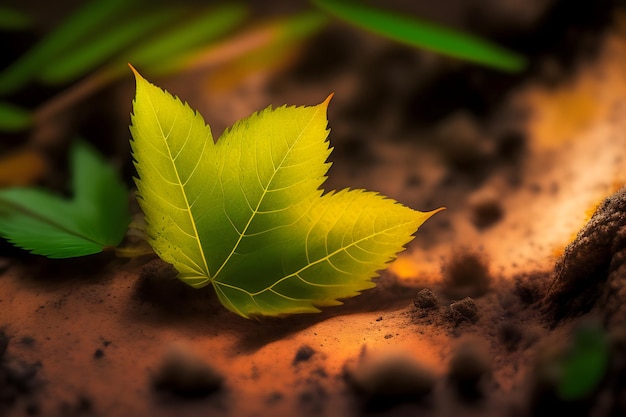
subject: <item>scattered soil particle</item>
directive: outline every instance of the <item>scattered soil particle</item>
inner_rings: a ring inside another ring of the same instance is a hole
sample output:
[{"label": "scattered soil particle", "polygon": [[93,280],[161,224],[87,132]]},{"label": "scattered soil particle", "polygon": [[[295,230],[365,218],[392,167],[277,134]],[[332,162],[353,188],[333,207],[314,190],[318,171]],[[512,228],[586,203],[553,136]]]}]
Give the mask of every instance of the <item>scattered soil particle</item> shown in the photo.
[{"label": "scattered soil particle", "polygon": [[494,151],[493,141],[484,135],[481,128],[477,124],[476,119],[464,111],[460,111],[446,118],[441,124],[437,132],[438,139],[442,147],[443,155],[450,167],[454,170],[467,175],[481,177],[484,170],[493,157]]},{"label": "scattered soil particle", "polygon": [[24,336],[19,341],[21,345],[28,347],[33,347],[35,343],[35,339],[32,337],[28,336]]},{"label": "scattered soil particle", "polygon": [[490,195],[482,195],[469,202],[472,212],[472,221],[477,229],[485,229],[492,226],[503,218],[504,211],[500,202],[496,196]]},{"label": "scattered soil particle", "polygon": [[466,342],[458,346],[451,358],[448,367],[448,382],[460,398],[466,401],[472,402],[484,397],[486,388],[485,385],[491,377],[491,364],[488,356],[484,349],[476,342]]},{"label": "scattered soil particle", "polygon": [[486,259],[479,254],[468,250],[458,250],[451,255],[451,259],[442,266],[443,284],[443,290],[446,295],[453,299],[460,299],[466,297],[471,297],[476,298],[485,294],[488,290],[492,279],[489,270]]},{"label": "scattered soil particle", "polygon": [[467,322],[474,323],[478,320],[478,308],[475,301],[471,297],[467,297],[462,300],[454,302],[450,304],[448,312],[448,319],[457,325],[463,322]]},{"label": "scattered soil particle", "polygon": [[313,348],[307,345],[303,345],[297,351],[293,361],[292,364],[294,366],[301,362],[308,361],[316,352]]},{"label": "scattered soil particle", "polygon": [[301,407],[311,410],[315,414],[321,414],[324,410],[324,405],[327,398],[328,394],[326,390],[319,381],[310,381],[306,389],[301,392],[299,396],[299,400]]},{"label": "scattered soil particle", "polygon": [[579,232],[575,240],[567,246],[563,255],[557,262],[553,281],[546,298],[546,311],[554,327],[564,319],[575,317],[587,313],[597,304],[602,311],[605,319],[621,323],[626,322],[626,307],[622,301],[626,295],[626,186],[608,198],[600,205],[590,220]]},{"label": "scattered soil particle", "polygon": [[498,338],[499,340],[509,352],[515,351],[519,345],[522,340],[523,336],[522,328],[514,323],[509,321],[508,321],[501,324],[498,328]]},{"label": "scattered soil particle", "polygon": [[169,393],[175,396],[185,398],[199,398],[206,397],[218,391],[222,388],[224,378],[215,369],[199,359],[195,357],[185,349],[180,347],[176,347],[169,352],[165,357],[152,382],[155,390]]},{"label": "scattered soil particle", "polygon": [[436,296],[433,291],[428,288],[424,288],[418,292],[413,302],[416,307],[420,309],[424,309],[425,310],[434,308],[438,305],[438,301]]},{"label": "scattered soil particle", "polygon": [[434,373],[427,367],[404,354],[387,355],[374,358],[366,357],[354,367],[346,366],[344,375],[347,383],[363,403],[365,408],[371,410],[386,410],[403,403],[421,402],[432,392],[436,379]]},{"label": "scattered soil particle", "polygon": [[283,400],[285,395],[281,392],[275,391],[270,394],[267,398],[266,402],[268,405],[275,404]]}]

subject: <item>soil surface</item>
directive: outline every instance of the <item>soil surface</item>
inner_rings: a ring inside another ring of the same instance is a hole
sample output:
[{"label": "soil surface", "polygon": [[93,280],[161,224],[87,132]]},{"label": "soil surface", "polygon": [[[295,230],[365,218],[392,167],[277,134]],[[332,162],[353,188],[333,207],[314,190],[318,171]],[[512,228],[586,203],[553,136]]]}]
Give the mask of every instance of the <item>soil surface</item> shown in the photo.
[{"label": "soil surface", "polygon": [[[503,74],[395,44],[338,23],[328,27],[287,62],[240,73],[235,83],[227,80],[233,63],[154,81],[202,112],[217,137],[226,126],[270,104],[317,104],[334,91],[329,113],[332,168],[323,189],[362,188],[375,190],[417,210],[447,209],[426,222],[404,252],[377,279],[377,287],[318,314],[245,320],[222,307],[210,286],[196,291],[178,280],[174,270],[152,254],[128,260],[106,253],[79,259],[47,260],[3,245],[0,257],[0,416],[87,416],[497,416],[615,416],[626,415],[626,191],[626,16],[621,8],[601,1],[586,13],[571,5],[566,14],[575,20],[562,22],[564,2],[546,0],[520,14],[512,1],[494,11],[484,1],[442,19],[484,32],[528,54],[532,66],[523,74]],[[130,72],[127,80],[90,100],[94,114],[108,107],[107,128],[92,141],[122,168],[130,187],[132,167],[128,153],[128,126],[133,87]],[[488,9],[520,25],[504,28],[480,11]],[[97,130],[102,124],[85,114],[80,129]],[[43,181],[46,185],[63,183],[63,169]],[[563,30],[542,44],[528,38]],[[137,219],[141,218],[132,193],[129,198]]]}]

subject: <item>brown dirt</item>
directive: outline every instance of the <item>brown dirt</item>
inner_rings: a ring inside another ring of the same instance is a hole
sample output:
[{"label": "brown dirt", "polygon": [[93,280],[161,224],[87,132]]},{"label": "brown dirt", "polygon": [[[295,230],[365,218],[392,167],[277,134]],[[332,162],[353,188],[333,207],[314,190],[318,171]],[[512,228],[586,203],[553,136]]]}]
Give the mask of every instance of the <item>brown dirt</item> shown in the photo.
[{"label": "brown dirt", "polygon": [[[626,353],[625,190],[614,194],[626,181],[626,38],[623,27],[616,23],[596,47],[595,54],[574,60],[576,70],[559,73],[559,83],[545,84],[554,67],[542,60],[548,70],[534,69],[522,79],[511,79],[385,42],[369,35],[354,33],[336,39],[343,29],[335,27],[318,39],[314,51],[334,47],[350,57],[331,71],[318,70],[314,78],[299,66],[244,75],[233,89],[206,91],[211,76],[225,68],[188,78],[153,80],[198,107],[217,134],[227,125],[269,104],[316,104],[335,91],[329,112],[333,164],[325,190],[348,187],[376,190],[418,210],[448,207],[424,225],[406,251],[379,277],[377,287],[320,314],[248,321],[223,309],[210,287],[196,291],[176,279],[175,271],[152,255],[126,261],[106,253],[82,259],[48,260],[4,247],[0,267],[0,415],[91,416],[409,416],[544,416],[565,413],[575,416],[614,416],[626,414]],[[574,342],[571,334],[589,322],[600,327],[609,341],[607,369],[603,377],[585,396],[565,401],[559,393],[562,360]],[[125,151],[132,87],[130,81],[100,97],[121,113],[112,122]],[[434,108],[451,89],[442,87],[446,79],[465,88],[458,101]],[[488,82],[465,81],[490,79],[508,88],[480,96]],[[364,47],[361,54],[347,55],[353,42]],[[420,97],[433,99],[431,113]],[[473,94],[486,100],[473,107]],[[600,207],[588,223],[590,210]]]}]

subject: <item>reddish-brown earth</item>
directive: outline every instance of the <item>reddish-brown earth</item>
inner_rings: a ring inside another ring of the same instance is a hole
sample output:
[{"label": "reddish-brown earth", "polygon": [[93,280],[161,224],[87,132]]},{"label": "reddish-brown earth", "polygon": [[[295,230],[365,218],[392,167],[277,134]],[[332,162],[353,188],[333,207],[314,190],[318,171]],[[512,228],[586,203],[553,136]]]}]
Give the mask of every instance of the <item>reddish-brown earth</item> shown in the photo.
[{"label": "reddish-brown earth", "polygon": [[[624,265],[626,196],[621,188],[626,182],[626,37],[621,14],[596,33],[594,53],[581,56],[571,53],[565,64],[548,53],[525,77],[506,76],[382,41],[373,36],[332,25],[294,65],[245,73],[233,88],[216,89],[214,80],[228,68],[155,81],[200,110],[217,135],[227,125],[270,104],[316,104],[335,91],[329,111],[330,141],[335,147],[326,190],[348,187],[376,190],[420,211],[448,207],[425,224],[405,251],[379,278],[377,287],[320,314],[253,320],[240,318],[222,307],[210,287],[195,291],[178,280],[173,270],[152,254],[127,261],[107,253],[80,259],[48,260],[4,247],[0,263],[0,416],[327,416],[377,415],[473,416],[626,415],[626,291]],[[560,363],[579,328],[595,328],[608,339],[608,370],[583,397],[566,400],[558,395]],[[122,161],[130,184],[127,123],[133,93],[130,72],[126,83],[97,97],[117,111],[107,132],[120,140],[102,149],[121,149],[115,160]],[[336,65],[318,63],[322,52],[338,56]]]}]

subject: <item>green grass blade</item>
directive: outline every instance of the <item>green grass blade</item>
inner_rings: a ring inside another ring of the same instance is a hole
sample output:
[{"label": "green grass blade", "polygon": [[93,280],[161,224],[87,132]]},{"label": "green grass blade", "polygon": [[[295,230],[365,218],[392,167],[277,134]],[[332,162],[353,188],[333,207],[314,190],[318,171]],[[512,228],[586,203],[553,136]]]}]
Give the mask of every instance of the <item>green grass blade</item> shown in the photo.
[{"label": "green grass blade", "polygon": [[69,17],[53,31],[6,69],[0,75],[0,95],[8,95],[20,89],[27,83],[43,68],[58,55],[77,42],[84,36],[94,31],[108,19],[133,4],[124,0],[93,0]]},{"label": "green grass blade", "polygon": [[311,0],[315,5],[328,13],[349,23],[393,40],[439,53],[492,67],[505,71],[516,72],[522,70],[526,64],[525,58],[519,55],[480,38],[421,20],[358,5],[335,0]]},{"label": "green grass blade", "polygon": [[192,49],[200,46],[207,42],[215,39],[239,25],[248,16],[248,9],[244,5],[233,3],[207,9],[200,13],[192,20],[185,21],[176,27],[141,44],[124,54],[124,59],[115,65],[115,70],[125,70],[128,62],[144,68],[151,73],[161,73],[169,71],[178,57]]},{"label": "green grass blade", "polygon": [[84,41],[77,47],[70,50],[65,54],[58,57],[42,70],[37,78],[45,84],[60,84],[73,81],[96,67],[112,56],[147,34],[164,25],[180,17],[183,9],[166,8],[126,19],[119,24],[114,25],[107,30],[99,33],[95,39],[88,39]]},{"label": "green grass blade", "polygon": [[0,131],[9,132],[15,132],[22,131],[29,128],[33,122],[31,113],[27,110],[9,103],[0,101]]},{"label": "green grass blade", "polygon": [[18,31],[27,29],[32,26],[33,21],[30,16],[18,10],[12,8],[6,7],[0,7],[0,29],[5,30]]},{"label": "green grass blade", "polygon": [[308,11],[301,14],[296,15],[288,19],[281,25],[282,37],[288,39],[301,38],[309,36],[319,30],[328,22],[328,18],[322,13],[315,11]]}]

